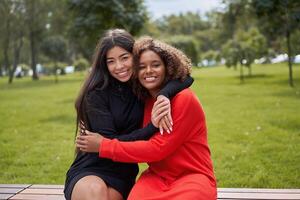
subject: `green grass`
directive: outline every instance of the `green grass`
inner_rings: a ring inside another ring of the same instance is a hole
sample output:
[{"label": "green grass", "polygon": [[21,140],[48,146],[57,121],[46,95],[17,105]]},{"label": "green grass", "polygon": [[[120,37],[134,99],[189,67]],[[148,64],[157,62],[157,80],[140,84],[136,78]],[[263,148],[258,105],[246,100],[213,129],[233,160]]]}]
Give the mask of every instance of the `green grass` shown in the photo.
[{"label": "green grass", "polygon": [[[294,67],[295,88],[288,87],[288,70],[286,64],[277,65],[259,65],[253,67],[253,77],[246,79],[244,84],[240,84],[239,77],[239,72],[223,67],[216,67],[193,70],[194,83],[192,88],[197,93],[206,113],[211,151],[219,187],[255,187],[278,188],[300,188],[300,100],[300,65]],[[32,81],[28,78],[16,79],[13,85],[8,85],[6,79],[0,77],[0,183],[32,183],[63,184],[66,171],[73,160],[74,150],[75,112],[73,104],[82,83],[83,78],[82,74],[62,76],[58,84],[54,83],[53,77],[43,77],[38,81]],[[146,168],[145,163],[140,168]]]}]

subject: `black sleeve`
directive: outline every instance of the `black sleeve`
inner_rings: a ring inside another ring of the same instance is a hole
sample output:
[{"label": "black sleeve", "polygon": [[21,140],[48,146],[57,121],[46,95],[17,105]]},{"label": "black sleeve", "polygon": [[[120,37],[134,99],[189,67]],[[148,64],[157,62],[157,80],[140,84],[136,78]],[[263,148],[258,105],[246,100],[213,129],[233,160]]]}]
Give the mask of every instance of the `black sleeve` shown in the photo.
[{"label": "black sleeve", "polygon": [[85,99],[86,112],[88,120],[89,126],[90,131],[98,133],[109,139],[115,138],[124,141],[147,140],[148,140],[151,136],[159,130],[150,122],[145,128],[135,130],[130,133],[122,135],[118,134],[115,126],[113,117],[109,108],[108,97],[103,91],[91,91],[87,96],[86,101]]},{"label": "black sleeve", "polygon": [[155,133],[159,131],[158,127],[157,129],[151,122],[145,127],[140,129],[138,129],[128,134],[122,135],[118,135],[116,138],[121,141],[128,141],[145,140],[149,140],[154,134]]},{"label": "black sleeve", "polygon": [[170,99],[178,93],[187,88],[191,86],[194,80],[191,76],[188,76],[183,82],[178,79],[172,80],[167,83],[161,90],[158,94],[158,95],[162,95]]}]

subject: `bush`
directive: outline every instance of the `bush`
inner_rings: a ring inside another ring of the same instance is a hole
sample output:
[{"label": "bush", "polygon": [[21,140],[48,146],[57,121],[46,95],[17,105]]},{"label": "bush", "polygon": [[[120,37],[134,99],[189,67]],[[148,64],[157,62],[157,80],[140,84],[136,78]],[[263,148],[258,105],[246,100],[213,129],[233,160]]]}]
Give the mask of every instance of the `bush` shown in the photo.
[{"label": "bush", "polygon": [[198,61],[198,53],[197,42],[193,37],[189,36],[180,35],[178,36],[174,36],[163,40],[170,44],[174,46],[184,52],[191,60],[193,64],[197,65]]},{"label": "bush", "polygon": [[59,62],[58,61],[55,65],[55,63],[51,62],[52,63],[47,63],[43,65],[44,67],[43,72],[47,75],[54,75],[56,70],[57,74],[62,75],[66,74],[65,72],[65,68],[67,65],[67,63]]},{"label": "bush", "polygon": [[75,67],[75,71],[83,71],[87,69],[88,67],[89,69],[90,63],[84,58],[80,58],[76,60],[73,64]]}]

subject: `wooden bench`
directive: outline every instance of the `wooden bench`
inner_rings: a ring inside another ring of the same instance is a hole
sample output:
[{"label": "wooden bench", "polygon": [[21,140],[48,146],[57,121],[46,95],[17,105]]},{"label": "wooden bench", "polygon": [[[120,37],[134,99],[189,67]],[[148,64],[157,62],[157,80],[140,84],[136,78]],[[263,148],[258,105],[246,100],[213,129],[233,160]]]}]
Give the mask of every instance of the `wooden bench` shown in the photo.
[{"label": "wooden bench", "polygon": [[[63,185],[42,185],[20,184],[0,184],[0,199],[19,200],[65,200],[63,193]],[[218,199],[221,200],[238,200],[236,199],[245,200],[291,200],[300,200],[300,189],[260,189],[238,188],[218,188]]]}]

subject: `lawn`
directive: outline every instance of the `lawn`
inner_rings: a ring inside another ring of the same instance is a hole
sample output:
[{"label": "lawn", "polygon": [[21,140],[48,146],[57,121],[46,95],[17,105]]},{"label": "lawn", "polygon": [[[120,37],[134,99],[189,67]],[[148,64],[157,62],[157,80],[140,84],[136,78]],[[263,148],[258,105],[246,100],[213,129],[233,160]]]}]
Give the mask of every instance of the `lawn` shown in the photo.
[{"label": "lawn", "polygon": [[[253,76],[245,78],[245,83],[241,84],[238,77],[239,72],[225,67],[215,67],[193,70],[194,83],[192,89],[197,93],[206,113],[211,151],[219,187],[254,187],[277,188],[300,188],[300,74],[300,66],[294,66],[295,88],[288,87],[288,70],[286,64],[277,65],[258,65],[253,67]],[[54,77],[43,77],[38,81],[33,81],[29,78],[17,79],[12,85],[8,85],[6,78],[0,78],[0,183],[34,183],[63,184],[66,172],[74,157],[75,112],[74,107],[74,102],[84,78],[83,74],[60,76],[59,84],[54,84]],[[146,164],[142,164],[140,168],[145,168]]]}]

